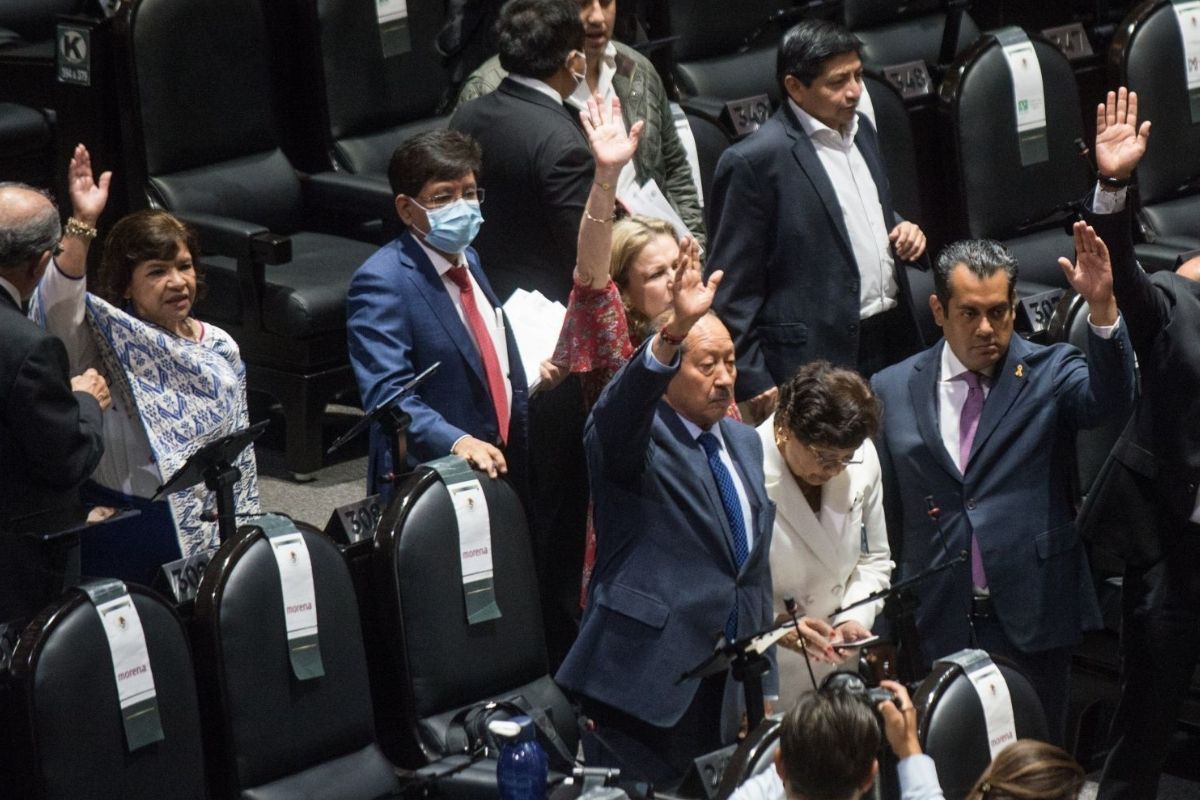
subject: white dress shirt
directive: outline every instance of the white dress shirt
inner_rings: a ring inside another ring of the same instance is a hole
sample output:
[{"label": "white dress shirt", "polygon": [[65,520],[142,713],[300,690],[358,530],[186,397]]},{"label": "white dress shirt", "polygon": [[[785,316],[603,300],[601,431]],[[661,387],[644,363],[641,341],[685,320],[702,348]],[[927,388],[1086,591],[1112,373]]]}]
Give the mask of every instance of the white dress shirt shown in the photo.
[{"label": "white dress shirt", "polygon": [[898,286],[895,276],[895,265],[888,238],[890,227],[884,216],[877,185],[863,156],[854,143],[858,125],[857,115],[846,132],[835,131],[806,112],[790,98],[791,107],[816,150],[817,155],[835,191],[860,275],[860,319],[865,319],[898,306]]}]

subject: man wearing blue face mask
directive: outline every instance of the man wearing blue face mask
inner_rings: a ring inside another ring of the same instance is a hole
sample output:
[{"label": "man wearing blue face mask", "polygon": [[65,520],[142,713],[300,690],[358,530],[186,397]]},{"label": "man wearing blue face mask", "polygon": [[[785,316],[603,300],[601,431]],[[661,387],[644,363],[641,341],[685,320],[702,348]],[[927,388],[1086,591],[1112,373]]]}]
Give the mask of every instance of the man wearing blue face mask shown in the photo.
[{"label": "man wearing blue face mask", "polygon": [[[481,160],[480,146],[468,135],[443,129],[420,134],[401,145],[393,156],[388,170],[397,215],[408,230],[370,257],[353,276],[347,297],[348,347],[365,408],[371,408],[395,394],[401,386],[435,362],[442,364],[417,390],[398,401],[401,408],[413,417],[408,433],[408,463],[399,470],[453,453],[494,477],[506,474],[524,497],[527,407],[526,383],[515,341],[509,332],[499,303],[470,244],[481,228],[484,191],[476,184]],[[391,454],[382,431],[376,425],[371,434],[367,492],[390,495]]]}]

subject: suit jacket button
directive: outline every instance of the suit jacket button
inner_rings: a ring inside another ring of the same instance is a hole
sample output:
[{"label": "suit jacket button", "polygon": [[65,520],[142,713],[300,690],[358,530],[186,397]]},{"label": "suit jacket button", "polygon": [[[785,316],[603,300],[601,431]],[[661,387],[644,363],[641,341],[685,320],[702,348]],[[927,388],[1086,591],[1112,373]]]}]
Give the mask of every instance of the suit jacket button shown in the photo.
[{"label": "suit jacket button", "polygon": [[847,331],[851,334],[855,334],[858,328],[856,323],[852,323],[847,326]]},{"label": "suit jacket button", "polygon": [[975,510],[977,506],[976,499],[972,498],[967,501],[966,506],[967,510]]}]

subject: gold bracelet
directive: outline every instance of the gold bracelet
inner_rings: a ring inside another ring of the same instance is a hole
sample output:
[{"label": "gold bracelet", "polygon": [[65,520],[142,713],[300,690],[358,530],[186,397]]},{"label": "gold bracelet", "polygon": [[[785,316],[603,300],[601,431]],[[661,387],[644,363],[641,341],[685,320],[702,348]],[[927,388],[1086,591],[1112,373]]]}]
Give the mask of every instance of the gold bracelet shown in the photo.
[{"label": "gold bracelet", "polygon": [[585,218],[590,221],[601,224],[613,222],[615,218],[615,214],[605,218],[598,218],[591,215],[585,207]]},{"label": "gold bracelet", "polygon": [[598,181],[594,181],[595,185],[600,187],[605,191],[611,191],[613,188],[613,184],[606,182]]},{"label": "gold bracelet", "polygon": [[73,236],[82,238],[90,241],[96,238],[97,234],[97,229],[93,226],[81,221],[74,217],[69,217],[63,231],[63,236]]}]

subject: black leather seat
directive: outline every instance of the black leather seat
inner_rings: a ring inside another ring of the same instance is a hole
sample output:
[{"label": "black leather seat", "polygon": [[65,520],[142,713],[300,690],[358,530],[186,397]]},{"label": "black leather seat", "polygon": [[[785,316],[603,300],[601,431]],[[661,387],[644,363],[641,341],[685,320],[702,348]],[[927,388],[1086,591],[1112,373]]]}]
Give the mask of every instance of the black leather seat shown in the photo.
[{"label": "black leather seat", "polygon": [[[962,667],[949,661],[935,661],[931,672],[922,682],[912,697],[918,712],[918,724],[922,748],[936,763],[939,780],[946,800],[961,800],[991,761],[984,711],[974,687]],[[1047,740],[1048,727],[1041,704],[1031,684],[1019,669],[1003,658],[994,657],[1010,693],[1016,737]]]},{"label": "black leather seat", "polygon": [[449,117],[437,114],[450,83],[433,43],[445,17],[443,0],[409,0],[407,7],[407,49],[398,53],[384,52],[376,0],[263,0],[277,58],[292,68],[287,82],[281,82],[290,105],[288,117],[312,120],[311,129],[291,131],[307,139],[292,145],[306,167],[311,159],[313,169],[332,169],[372,176],[386,184],[387,165],[395,148],[412,135],[445,125]]},{"label": "black leather seat", "polygon": [[[286,467],[294,473],[309,473],[321,466],[323,409],[335,395],[355,388],[345,344],[345,292],[354,270],[375,251],[375,245],[331,234],[321,223],[343,216],[381,220],[395,216],[387,185],[364,185],[360,178],[328,172],[299,176],[281,148],[272,109],[274,101],[262,14],[258,4],[232,0],[179,3],[168,0],[137,0],[123,20],[120,38],[124,56],[122,81],[130,113],[122,115],[131,206],[160,205],[192,223],[199,231],[210,292],[197,307],[199,315],[228,330],[238,343],[246,363],[249,389],[268,393],[282,404],[286,423]],[[177,31],[189,30],[190,45],[179,48]]]},{"label": "black leather seat", "polygon": [[1068,231],[1078,203],[1094,185],[1089,163],[1079,154],[1076,142],[1085,140],[1082,118],[1072,67],[1064,55],[1038,33],[1030,37],[1040,66],[1045,96],[1048,160],[1022,167],[1016,128],[1016,112],[1011,78],[1001,44],[987,34],[953,64],[941,87],[941,108],[952,129],[955,181],[968,237],[998,239],[1010,248],[1019,262],[1018,293],[1025,295],[1067,285],[1056,258],[1074,256],[1073,240]]},{"label": "black leather seat", "polygon": [[[1138,213],[1147,242],[1178,251],[1200,248],[1200,131],[1191,114],[1180,31],[1173,5],[1166,0],[1140,3],[1119,26],[1109,51],[1109,64],[1115,69],[1119,83],[1137,92],[1139,118],[1153,121],[1152,143],[1137,168],[1138,197],[1140,202]],[[1169,254],[1158,263],[1145,265],[1150,269],[1170,266]],[[1149,253],[1138,247],[1139,256],[1145,260]]]},{"label": "black leather seat", "polygon": [[791,0],[742,0],[732,14],[730,4],[721,0],[669,0],[668,7],[670,33],[679,37],[674,46],[674,78],[680,92],[684,97],[702,96],[731,100],[762,94],[768,94],[774,106],[780,102],[780,89],[776,80],[776,63],[778,44],[785,29],[799,18]]},{"label": "black leather seat", "polygon": [[35,185],[48,185],[54,172],[51,161],[53,151],[54,131],[50,115],[41,110],[12,103],[0,102],[0,174],[7,180],[21,181]]},{"label": "black leather seat", "polygon": [[714,115],[711,109],[706,110],[685,103],[683,107],[696,145],[702,196],[705,202],[710,195],[712,179],[718,162],[723,151],[732,144],[732,140],[720,120],[719,114]]},{"label": "black leather seat", "polygon": [[132,585],[128,587],[145,636],[164,739],[128,752],[109,646],[100,617],[85,593],[75,588],[39,613],[22,632],[13,657],[10,701],[5,703],[6,731],[0,738],[13,734],[25,749],[13,750],[15,743],[6,744],[2,760],[17,773],[4,781],[4,796],[50,800],[160,800],[166,796],[183,800],[206,800],[206,791],[199,708],[190,651],[183,627],[175,612],[150,590]]},{"label": "black leather seat", "polygon": [[[863,43],[862,55],[864,64],[877,69],[914,61],[923,61],[931,67],[937,67],[942,61],[943,40],[949,16],[945,9],[945,0],[917,0],[899,4],[891,0],[843,0],[843,22]],[[955,9],[954,14],[960,14],[957,40],[948,56],[952,57],[963,51],[978,39],[980,32],[970,14]]]},{"label": "black leather seat", "polygon": [[407,767],[438,759],[459,750],[460,731],[451,731],[462,710],[486,701],[517,698],[546,713],[570,755],[576,753],[578,734],[574,709],[548,674],[546,640],[530,537],[521,503],[509,483],[479,474],[490,518],[495,597],[502,616],[472,625],[466,623],[456,518],[448,491],[434,470],[420,466],[401,486],[376,531],[371,592],[379,622],[377,640],[386,651],[373,657],[377,667],[372,676],[381,743],[390,758]]},{"label": "black leather seat", "polygon": [[368,800],[393,793],[398,785],[394,770],[376,745],[370,692],[357,603],[349,571],[336,546],[320,532],[301,528],[311,563],[323,676],[301,681],[294,676],[290,659],[279,570],[269,538],[258,527],[246,526],[225,543],[210,562],[199,587],[193,628],[200,687],[205,710],[212,781],[218,794],[250,800],[290,800],[299,796],[347,800]]}]

